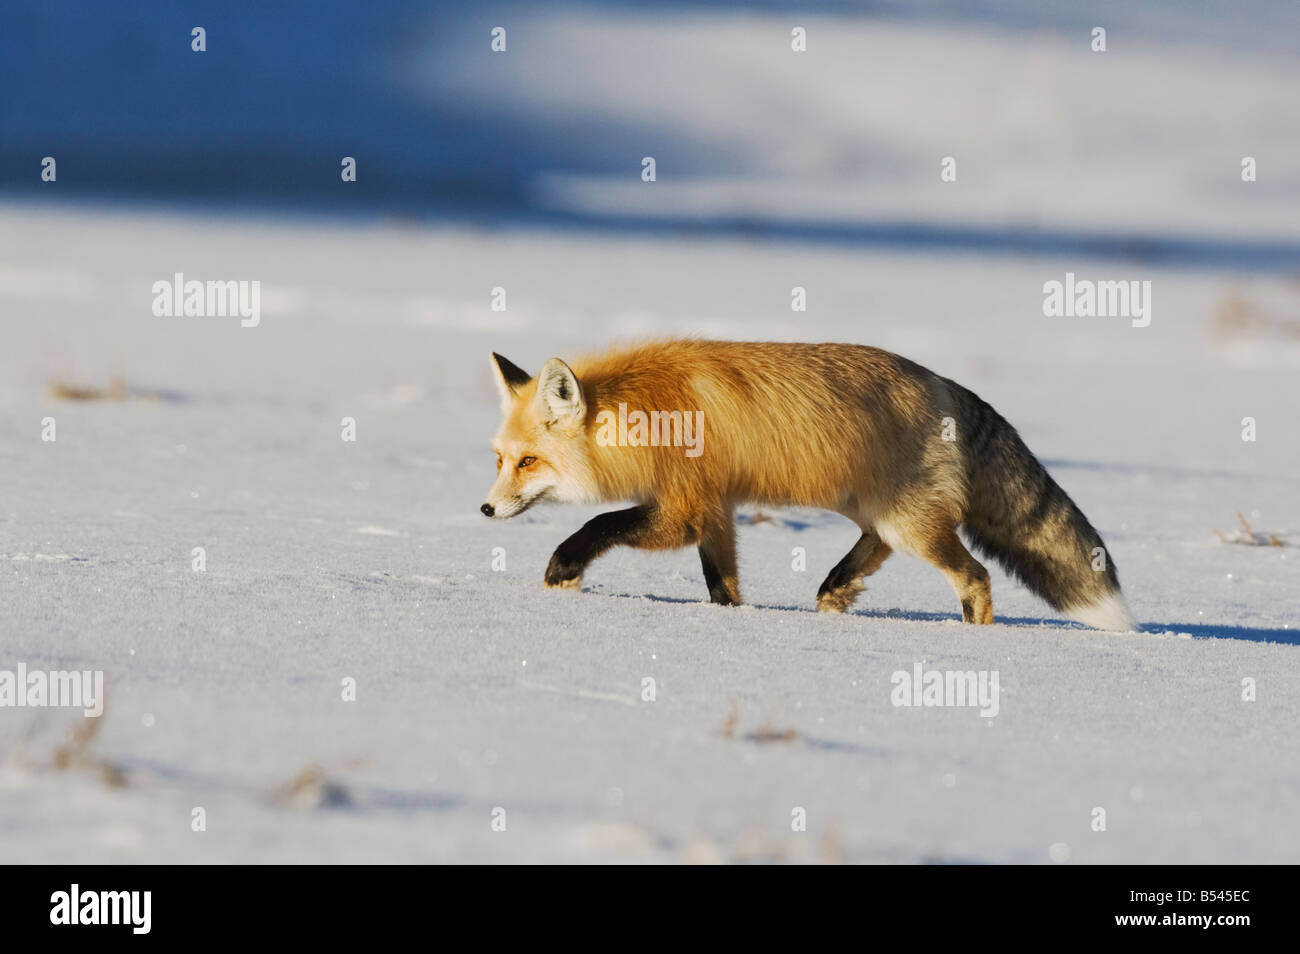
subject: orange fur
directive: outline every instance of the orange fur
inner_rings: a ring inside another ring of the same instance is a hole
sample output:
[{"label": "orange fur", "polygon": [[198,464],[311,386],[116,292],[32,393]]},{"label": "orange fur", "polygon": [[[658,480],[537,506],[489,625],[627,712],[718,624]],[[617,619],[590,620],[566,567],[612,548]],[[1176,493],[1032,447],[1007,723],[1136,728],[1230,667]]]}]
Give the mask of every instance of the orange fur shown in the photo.
[{"label": "orange fur", "polygon": [[[755,343],[670,339],[620,347],[565,363],[553,359],[535,378],[493,356],[505,418],[493,444],[503,464],[484,511],[511,517],[539,500],[628,501],[639,506],[592,522],[558,549],[547,574],[547,585],[576,587],[588,562],[618,544],[657,549],[698,544],[711,595],[716,602],[739,603],[732,510],[739,502],[824,508],[846,515],[862,528],[863,538],[824,583],[819,608],[841,611],[894,548],[927,559],[946,573],[961,601],[965,620],[992,622],[988,574],[964,547],[955,530],[969,516],[972,478],[979,469],[959,440],[943,439],[945,426],[985,428],[1012,448],[1010,426],[969,392],[907,359],[875,348],[843,344]],[[616,446],[599,441],[602,411],[617,414],[620,404],[630,410],[701,413],[703,432],[698,456],[690,457],[681,446]],[[1079,582],[1080,601],[1093,599]],[[1061,605],[1075,600],[1070,589]],[[1073,546],[1053,537],[1051,545]]]}]

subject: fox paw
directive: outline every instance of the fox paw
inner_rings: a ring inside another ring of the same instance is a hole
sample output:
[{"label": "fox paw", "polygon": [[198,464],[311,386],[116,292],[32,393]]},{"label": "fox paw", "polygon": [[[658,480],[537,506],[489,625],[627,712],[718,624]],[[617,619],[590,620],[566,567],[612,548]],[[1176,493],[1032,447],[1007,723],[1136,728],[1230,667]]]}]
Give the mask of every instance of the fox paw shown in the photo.
[{"label": "fox paw", "polygon": [[831,593],[819,595],[817,601],[817,609],[819,612],[832,614],[843,614],[848,604],[839,594]]},{"label": "fox paw", "polygon": [[968,598],[961,601],[963,613],[963,622],[987,625],[993,623],[994,619],[991,602],[986,599],[972,599]]},{"label": "fox paw", "polygon": [[855,579],[848,583],[828,588],[824,587],[817,597],[817,608],[819,612],[835,614],[843,614],[851,607],[863,590],[865,585],[863,579]]},{"label": "fox paw", "polygon": [[560,551],[555,551],[550,560],[544,578],[545,587],[573,590],[580,590],[584,566],[577,562],[566,558]]}]

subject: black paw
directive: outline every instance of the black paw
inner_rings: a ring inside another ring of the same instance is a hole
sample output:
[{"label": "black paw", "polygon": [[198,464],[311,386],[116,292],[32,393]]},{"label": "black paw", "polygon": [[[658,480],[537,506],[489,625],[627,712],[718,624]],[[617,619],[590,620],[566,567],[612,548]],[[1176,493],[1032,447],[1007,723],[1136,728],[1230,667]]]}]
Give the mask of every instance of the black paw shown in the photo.
[{"label": "black paw", "polygon": [[548,587],[570,589],[580,589],[581,580],[585,567],[583,563],[564,553],[561,549],[557,549],[550,559],[544,578],[544,584]]},{"label": "black paw", "polygon": [[738,606],[742,604],[740,597],[726,588],[726,587],[709,587],[710,601],[715,604],[729,606]]}]

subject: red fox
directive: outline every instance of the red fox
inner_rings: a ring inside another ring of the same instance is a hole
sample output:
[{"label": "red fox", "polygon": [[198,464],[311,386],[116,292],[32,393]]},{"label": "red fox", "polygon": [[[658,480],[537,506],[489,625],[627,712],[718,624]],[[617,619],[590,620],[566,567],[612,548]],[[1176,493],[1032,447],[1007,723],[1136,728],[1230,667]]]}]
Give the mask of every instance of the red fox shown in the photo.
[{"label": "red fox", "polygon": [[499,475],[480,511],[498,519],[514,517],[540,501],[633,502],[635,506],[598,515],[557,547],[543,577],[547,587],[578,588],[589,564],[616,544],[654,550],[697,546],[710,599],[718,604],[740,604],[733,508],[740,503],[813,507],[841,513],[859,526],[862,535],[821,584],[817,609],[843,613],[894,549],[928,560],[945,574],[960,600],[964,622],[993,623],[989,574],[964,546],[957,529],[1053,607],[1078,621],[1102,629],[1128,631],[1136,628],[1120,592],[1116,569],[1098,533],[1002,416],[971,391],[905,358],[871,347],[846,344],[760,343],[671,339],[621,347],[568,364],[555,357],[534,378],[498,354],[491,355],[505,420],[494,440]]}]

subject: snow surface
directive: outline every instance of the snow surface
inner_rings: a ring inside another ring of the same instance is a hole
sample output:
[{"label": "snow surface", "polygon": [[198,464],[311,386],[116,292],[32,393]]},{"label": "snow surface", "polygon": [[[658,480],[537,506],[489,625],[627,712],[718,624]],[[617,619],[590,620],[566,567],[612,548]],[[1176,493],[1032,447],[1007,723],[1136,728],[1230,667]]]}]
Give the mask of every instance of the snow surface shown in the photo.
[{"label": "snow surface", "polygon": [[[1300,293],[1290,280],[1140,269],[1154,283],[1152,324],[1043,318],[1041,284],[1070,268],[1114,274],[1117,263],[932,257],[762,243],[374,225],[283,224],[12,206],[0,210],[3,465],[10,491],[2,513],[0,668],[102,668],[109,676],[107,710],[82,766],[49,768],[62,734],[82,720],[66,711],[0,710],[0,854],[9,861],[429,861],[652,860],[1047,861],[1053,844],[1075,862],[1283,862],[1297,859],[1300,707],[1296,404],[1300,343],[1261,332],[1215,335],[1215,311],[1230,294],[1295,320]],[[1143,634],[1102,634],[1065,622],[994,569],[995,626],[965,627],[945,579],[924,563],[894,556],[845,617],[814,613],[816,586],[857,536],[845,519],[817,512],[777,512],[741,528],[743,609],[708,605],[695,554],[612,553],[592,567],[581,594],[544,590],[540,578],[551,549],[595,510],[540,506],[512,522],[488,522],[476,511],[495,474],[489,444],[498,413],[486,355],[495,348],[529,369],[583,345],[650,331],[869,342],[902,352],[973,387],[1011,419],[1105,536]],[[178,269],[195,276],[255,276],[264,282],[262,323],[152,317],[150,285]],[[893,707],[890,676],[919,662],[929,669],[998,670],[1001,712]],[[51,382],[103,386],[121,372],[127,400],[55,401]],[[1229,544],[1237,510],[1284,547]],[[792,284],[810,288],[810,311],[788,312]],[[488,289],[508,288],[508,311],[489,311]],[[1242,417],[1257,417],[1259,440],[1240,440]],[[40,442],[43,417],[57,418],[57,442]],[[356,417],[358,441],[340,440],[342,417]],[[1093,807],[1107,809],[1108,831],[1090,831]],[[192,547],[207,548],[207,572],[191,570]],[[190,831],[193,807],[207,810],[207,832]],[[807,572],[792,571],[792,547],[806,548]],[[357,679],[357,702],[341,701],[343,678]],[[807,832],[791,831],[793,808],[807,810]],[[1245,677],[1258,681],[1258,701],[1241,701]],[[490,828],[495,807],[506,808],[506,832]],[[656,701],[641,701],[644,678],[656,680]],[[106,785],[102,761],[126,784]]]},{"label": "snow surface", "polygon": [[[1001,28],[974,27],[950,16],[938,22],[808,11],[676,10],[672,16],[636,6],[595,16],[585,7],[519,10],[507,20],[521,40],[508,58],[496,58],[463,36],[488,32],[501,14],[488,8],[428,36],[393,72],[432,107],[473,100],[539,155],[533,198],[542,205],[595,217],[636,216],[704,221],[728,216],[751,222],[900,223],[932,228],[1001,227],[1065,233],[1113,230],[1296,241],[1300,180],[1288,159],[1300,151],[1300,62],[1293,43],[1284,52],[1267,48],[1270,28],[1296,35],[1300,13],[1293,4],[1240,10],[1239,20],[1254,30],[1249,52],[1201,37],[1171,44],[1171,26],[1194,17],[1190,7],[1151,30],[1139,23],[1145,4],[1067,11],[1066,21],[1034,28],[1034,11],[1000,5]],[[658,179],[653,190],[625,171],[628,155],[656,157]],[[1268,173],[1244,190],[1238,173],[1242,155],[1253,155]],[[557,125],[575,132],[567,157],[543,136]],[[935,189],[941,156],[956,158],[957,180]],[[808,53],[790,53],[791,23],[806,30]],[[1109,27],[1107,52],[1090,51],[1091,28]],[[1296,22],[1269,25],[1269,13]]]},{"label": "snow surface", "polygon": [[[309,21],[279,9],[210,12],[214,50],[198,61],[156,24],[191,25],[183,7],[149,0],[138,15],[14,9],[0,72],[9,122],[0,155],[7,196],[0,224],[0,669],[104,669],[108,703],[92,734],[74,711],[0,708],[0,862],[836,861],[865,862],[1294,862],[1300,859],[1300,197],[1297,4],[1028,0],[820,3],[802,12],[810,53],[790,54],[788,4],[643,4],[393,5],[397,13],[325,4]],[[696,553],[613,552],[590,568],[579,594],[543,588],[549,553],[597,509],[541,506],[510,522],[482,518],[499,408],[486,357],[495,349],[526,368],[619,338],[679,333],[740,339],[856,341],[895,350],[966,384],[1008,417],[1104,536],[1142,633],[1100,633],[1066,621],[991,565],[996,625],[967,627],[945,578],[921,562],[894,555],[844,617],[814,612],[816,588],[859,533],[838,515],[744,509],[740,609],[708,605]],[[394,218],[247,219],[202,206],[57,205],[49,195],[225,196],[264,193],[338,211],[337,155],[361,156],[356,208],[401,208]],[[262,281],[262,324],[152,316],[153,282],[186,277]],[[1152,281],[1153,322],[1043,317],[1043,283],[1080,279]],[[891,676],[923,668],[999,672],[1000,711],[894,707]],[[421,224],[465,193],[497,211]],[[492,60],[482,39],[496,17],[510,24],[510,57]],[[47,148],[60,154],[58,186],[33,178]],[[101,389],[106,400],[60,400],[53,387]],[[1105,58],[1086,51],[1094,23],[1110,27]],[[958,157],[958,182],[937,182],[941,156]],[[653,187],[636,178],[645,154],[660,158]],[[1259,159],[1259,181],[1239,181],[1243,155]],[[808,312],[790,312],[792,287],[808,289]],[[496,286],[507,288],[507,311],[488,308]]]}]

